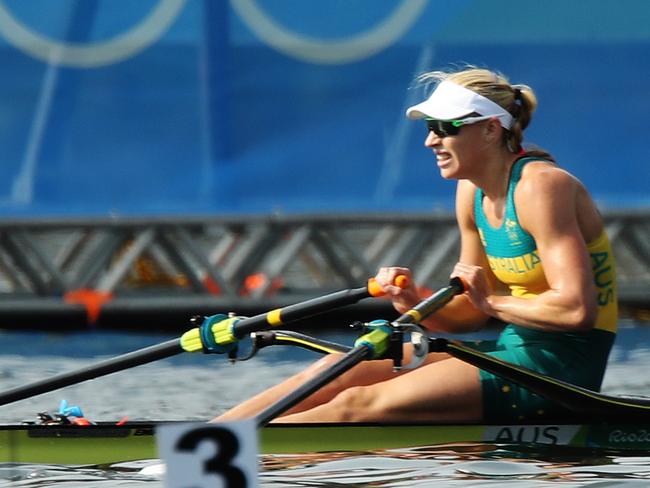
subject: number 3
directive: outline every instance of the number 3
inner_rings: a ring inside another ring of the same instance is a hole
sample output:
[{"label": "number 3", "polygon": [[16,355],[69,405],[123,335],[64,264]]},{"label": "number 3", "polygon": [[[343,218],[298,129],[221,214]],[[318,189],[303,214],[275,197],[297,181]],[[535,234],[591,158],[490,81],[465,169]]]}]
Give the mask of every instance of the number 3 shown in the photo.
[{"label": "number 3", "polygon": [[194,451],[202,441],[207,441],[212,442],[216,449],[216,454],[211,458],[206,460],[204,464],[204,474],[215,474],[223,478],[226,483],[226,487],[233,488],[244,488],[248,485],[246,477],[243,471],[237,467],[232,465],[231,462],[238,453],[240,447],[239,442],[235,435],[230,431],[226,429],[217,427],[206,427],[192,430],[183,435],[178,441],[175,448],[180,451]]}]

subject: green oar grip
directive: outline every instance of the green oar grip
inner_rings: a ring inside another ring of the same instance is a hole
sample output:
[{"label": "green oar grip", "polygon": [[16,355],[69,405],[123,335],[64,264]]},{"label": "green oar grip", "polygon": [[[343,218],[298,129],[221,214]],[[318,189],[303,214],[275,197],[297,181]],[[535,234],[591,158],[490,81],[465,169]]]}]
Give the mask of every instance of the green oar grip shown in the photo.
[{"label": "green oar grip", "polygon": [[357,347],[363,345],[367,346],[369,350],[369,359],[376,359],[382,357],[389,347],[390,339],[393,330],[388,321],[382,320],[376,320],[367,325],[373,330],[356,339],[354,346]]}]

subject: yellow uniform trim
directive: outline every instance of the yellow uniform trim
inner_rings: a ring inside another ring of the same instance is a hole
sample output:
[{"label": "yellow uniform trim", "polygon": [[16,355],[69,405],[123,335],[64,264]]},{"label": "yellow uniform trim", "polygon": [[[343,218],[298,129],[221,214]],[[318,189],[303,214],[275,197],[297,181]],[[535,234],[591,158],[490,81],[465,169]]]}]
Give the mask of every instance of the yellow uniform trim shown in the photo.
[{"label": "yellow uniform trim", "polygon": [[617,332],[618,310],[617,288],[616,277],[616,264],[610,241],[604,229],[599,237],[587,245],[590,255],[592,263],[592,270],[597,292],[598,316],[596,321],[595,328],[615,333]]}]

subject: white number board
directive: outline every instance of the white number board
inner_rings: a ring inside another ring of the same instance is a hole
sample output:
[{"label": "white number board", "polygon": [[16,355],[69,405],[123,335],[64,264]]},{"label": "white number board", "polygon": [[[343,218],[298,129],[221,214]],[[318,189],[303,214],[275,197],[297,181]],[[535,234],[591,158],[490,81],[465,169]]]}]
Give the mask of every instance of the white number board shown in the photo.
[{"label": "white number board", "polygon": [[255,424],[251,419],[237,422],[219,423],[185,423],[159,426],[156,430],[157,445],[160,458],[166,463],[165,484],[166,488],[257,488],[258,458],[258,437]]}]

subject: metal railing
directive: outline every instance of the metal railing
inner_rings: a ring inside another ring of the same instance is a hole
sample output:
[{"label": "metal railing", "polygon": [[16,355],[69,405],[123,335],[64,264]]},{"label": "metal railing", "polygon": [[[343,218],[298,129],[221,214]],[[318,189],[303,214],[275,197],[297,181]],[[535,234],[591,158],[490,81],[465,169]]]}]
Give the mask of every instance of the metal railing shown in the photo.
[{"label": "metal railing", "polygon": [[[459,237],[453,215],[414,215],[410,214],[366,215],[332,215],[281,216],[275,215],[219,218],[181,217],[18,220],[0,222],[0,327],[49,321],[55,316],[71,324],[101,322],[106,313],[116,321],[130,314],[151,324],[145,317],[164,317],[174,313],[186,314],[233,310],[243,313],[254,313],[339,289],[360,286],[382,265],[398,265],[412,268],[416,282],[433,289],[443,285],[458,255]],[[617,260],[620,299],[623,306],[646,307],[650,302],[650,211],[607,213],[605,220]]]}]

